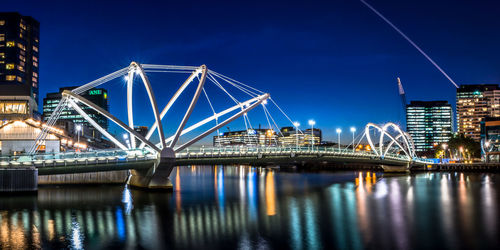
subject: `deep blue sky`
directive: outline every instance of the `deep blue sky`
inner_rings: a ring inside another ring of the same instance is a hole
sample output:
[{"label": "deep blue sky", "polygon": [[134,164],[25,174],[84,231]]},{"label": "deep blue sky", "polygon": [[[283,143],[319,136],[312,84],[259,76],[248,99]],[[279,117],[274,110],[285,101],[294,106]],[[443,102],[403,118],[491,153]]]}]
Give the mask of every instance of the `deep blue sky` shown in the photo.
[{"label": "deep blue sky", "polygon": [[[77,1],[17,1],[2,1],[2,11],[15,11],[35,17],[41,24],[40,73],[41,96],[48,92],[56,91],[58,87],[85,83],[125,66],[133,60],[144,63],[188,65],[206,65],[212,69],[268,92],[293,118],[304,124],[312,117],[324,131],[326,140],[335,140],[334,128],[341,127],[347,132],[349,126],[363,127],[367,122],[383,123],[389,121],[402,122],[402,109],[396,86],[396,76],[401,78],[409,100],[447,100],[454,104],[455,90],[451,83],[397,33],[357,0],[343,1],[286,1],[282,2],[260,1]],[[500,83],[500,4],[494,0],[475,1],[463,0],[429,0],[407,1],[369,0],[370,3],[401,29],[425,51],[459,84]],[[176,88],[180,82],[154,86],[156,92]],[[111,102],[113,112],[124,113],[118,108]],[[110,98],[117,98],[117,93],[110,92]]]}]

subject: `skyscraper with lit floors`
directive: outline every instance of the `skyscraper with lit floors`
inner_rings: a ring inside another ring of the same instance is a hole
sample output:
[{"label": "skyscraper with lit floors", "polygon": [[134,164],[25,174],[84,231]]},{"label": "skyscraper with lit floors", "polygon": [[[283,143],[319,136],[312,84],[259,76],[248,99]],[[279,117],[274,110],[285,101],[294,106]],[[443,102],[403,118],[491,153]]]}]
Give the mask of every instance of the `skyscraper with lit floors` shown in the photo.
[{"label": "skyscraper with lit floors", "polygon": [[432,149],[436,146],[442,143],[448,142],[452,134],[452,106],[446,101],[411,101],[406,107],[407,131],[412,137],[414,141],[415,149],[418,152],[424,152]]}]

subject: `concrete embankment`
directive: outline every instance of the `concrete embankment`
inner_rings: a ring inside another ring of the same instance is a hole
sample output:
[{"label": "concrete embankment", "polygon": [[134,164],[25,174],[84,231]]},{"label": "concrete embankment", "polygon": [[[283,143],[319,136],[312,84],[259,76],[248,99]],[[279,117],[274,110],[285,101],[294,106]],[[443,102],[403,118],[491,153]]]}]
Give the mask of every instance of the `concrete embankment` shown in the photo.
[{"label": "concrete embankment", "polygon": [[416,167],[416,166],[412,167],[411,171],[460,171],[483,172],[500,172],[500,163],[467,163],[469,164],[461,163],[456,163],[452,164],[436,164],[421,166]]},{"label": "concrete embankment", "polygon": [[46,175],[38,176],[38,184],[42,185],[47,184],[110,184],[122,184],[126,183],[129,177],[129,170],[122,170],[120,171],[112,171],[100,172],[82,173],[68,174],[50,175]]},{"label": "concrete embankment", "polygon": [[32,192],[37,190],[38,181],[37,183],[38,170],[33,167],[24,167],[22,168],[0,168],[0,192]]}]

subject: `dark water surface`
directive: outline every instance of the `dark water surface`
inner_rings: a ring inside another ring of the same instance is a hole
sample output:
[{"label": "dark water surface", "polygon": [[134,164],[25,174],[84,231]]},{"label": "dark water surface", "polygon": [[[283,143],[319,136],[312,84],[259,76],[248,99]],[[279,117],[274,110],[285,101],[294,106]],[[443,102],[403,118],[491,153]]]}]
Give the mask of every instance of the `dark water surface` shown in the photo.
[{"label": "dark water surface", "polygon": [[379,173],[353,172],[291,173],[252,167],[221,167],[199,166],[175,170],[171,175],[175,191],[166,193],[150,192],[119,186],[46,186],[40,188],[37,195],[25,196],[0,196],[0,248],[69,248],[102,249],[107,248],[148,249],[170,249],[175,248],[198,249],[269,249],[419,249],[424,248],[447,249],[493,249],[499,245],[499,224],[500,174],[458,173],[422,173],[405,176],[390,176]]}]

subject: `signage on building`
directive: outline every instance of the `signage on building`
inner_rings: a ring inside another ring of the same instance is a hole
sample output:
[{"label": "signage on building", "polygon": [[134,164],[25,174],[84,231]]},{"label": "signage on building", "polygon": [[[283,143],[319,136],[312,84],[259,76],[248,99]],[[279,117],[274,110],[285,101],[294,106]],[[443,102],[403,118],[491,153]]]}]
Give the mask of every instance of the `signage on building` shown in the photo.
[{"label": "signage on building", "polygon": [[100,95],[102,94],[102,90],[98,89],[94,90],[89,90],[89,95]]}]

